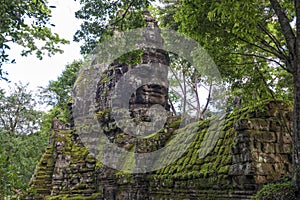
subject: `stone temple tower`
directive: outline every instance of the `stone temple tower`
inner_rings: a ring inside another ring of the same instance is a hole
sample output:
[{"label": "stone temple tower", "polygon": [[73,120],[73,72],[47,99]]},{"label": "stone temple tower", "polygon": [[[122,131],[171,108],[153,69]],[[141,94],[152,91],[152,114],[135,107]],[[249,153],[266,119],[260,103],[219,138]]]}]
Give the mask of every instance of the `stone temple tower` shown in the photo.
[{"label": "stone temple tower", "polygon": [[[128,103],[128,109],[130,113],[130,117],[137,123],[151,121],[150,116],[146,114],[150,107],[156,104],[160,105],[167,111],[169,111],[168,96],[168,86],[167,88],[169,58],[168,53],[162,49],[147,47],[143,47],[142,49],[131,52],[124,56],[129,60],[139,60],[133,64],[127,63],[120,59],[116,59],[113,63],[111,63],[108,69],[103,72],[97,85],[96,100],[96,113],[101,113],[99,119],[100,120],[104,130],[110,130],[106,132],[112,141],[113,141],[116,135],[122,131],[118,129],[112,132],[111,129],[104,127],[111,127],[114,121],[108,112],[111,112],[111,97],[115,87],[118,82],[125,74],[130,72],[138,67],[143,68],[137,65],[142,64],[152,67],[151,72],[147,74],[147,70],[141,72],[140,77],[133,80],[129,79],[125,80],[128,82],[132,81],[137,82],[141,79],[146,78],[151,80],[151,73],[156,72],[155,74],[160,76],[160,82],[165,82],[163,85],[156,83],[141,85],[133,91],[129,99],[127,99]],[[160,35],[157,23],[147,10],[145,10],[144,15],[147,28],[149,31],[144,33],[146,43],[154,43],[158,46],[163,46],[163,40]],[[124,87],[125,93],[129,92],[127,88]],[[104,119],[103,115],[109,116]],[[153,29],[156,31],[153,34]]]}]

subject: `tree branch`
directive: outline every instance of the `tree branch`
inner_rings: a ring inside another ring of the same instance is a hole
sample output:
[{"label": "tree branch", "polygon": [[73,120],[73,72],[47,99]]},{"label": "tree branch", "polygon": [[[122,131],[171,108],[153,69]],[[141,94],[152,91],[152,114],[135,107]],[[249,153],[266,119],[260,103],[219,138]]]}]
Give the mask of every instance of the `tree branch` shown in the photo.
[{"label": "tree branch", "polygon": [[295,2],[296,18],[296,41],[297,39],[296,44],[297,48],[296,51],[298,59],[300,56],[300,4],[299,0],[295,0],[294,2]]},{"label": "tree branch", "polygon": [[178,83],[179,83],[179,86],[183,94],[184,92],[184,91],[183,87],[179,78],[172,67],[168,68],[170,69]]},{"label": "tree branch", "polygon": [[278,61],[275,60],[270,58],[266,58],[265,56],[262,56],[254,54],[242,53],[235,52],[230,54],[236,54],[244,56],[255,57],[259,58],[272,62],[276,63],[276,64],[285,70],[288,70],[286,71],[291,72],[287,69],[289,68],[287,68]]},{"label": "tree branch", "polygon": [[174,114],[175,115],[177,115],[177,113],[173,103],[171,99],[169,97],[168,100],[170,104],[172,111]]},{"label": "tree branch", "polygon": [[283,11],[278,1],[276,0],[270,0],[271,5],[276,14],[278,18],[278,20],[287,44],[287,47],[289,51],[291,58],[290,56],[289,64],[287,64],[287,67],[290,72],[294,71],[294,66],[293,62],[295,59],[295,43],[296,38],[292,28],[290,25],[290,20],[287,16]]},{"label": "tree branch", "polygon": [[277,49],[268,43],[264,38],[258,37],[259,41],[260,39],[261,44],[270,49],[271,52],[280,59],[287,61],[288,59],[288,58],[285,53],[281,51],[281,50],[277,48]]},{"label": "tree branch", "polygon": [[275,45],[278,50],[278,52],[282,53],[284,56],[285,57],[287,58],[288,57],[285,53],[283,48],[282,47],[282,46],[275,36],[270,32],[269,31],[266,27],[262,26],[259,22],[258,25],[258,26],[264,33],[268,34],[267,35]]},{"label": "tree branch", "polygon": [[280,58],[281,56],[277,54],[277,53],[263,47],[248,41],[242,38],[237,36],[237,38],[246,43],[253,46],[258,48],[264,51],[265,52],[267,52],[271,54],[275,55],[275,56]]},{"label": "tree branch", "polygon": [[[187,105],[191,106],[191,108],[196,109],[198,108],[191,103],[187,101],[186,102]],[[176,89],[170,88],[173,92],[175,92],[181,99],[185,98],[177,92],[174,90]]]},{"label": "tree branch", "polygon": [[196,96],[197,110],[197,116],[200,120],[201,116],[200,105],[200,100],[198,90],[198,78],[195,74],[194,76],[194,85],[192,82],[191,85],[193,86],[193,90]]},{"label": "tree branch", "polygon": [[212,85],[213,85],[211,81],[209,88],[209,92],[206,103],[202,111],[201,110],[201,114],[200,118],[203,118],[203,116],[207,109],[210,102],[212,90]]},{"label": "tree branch", "polygon": [[111,26],[116,26],[119,22],[123,21],[126,16],[126,15],[129,11],[130,7],[132,6],[135,1],[136,0],[132,0],[128,6],[127,7],[125,11],[122,15],[120,19],[116,20],[115,22],[110,25]]}]

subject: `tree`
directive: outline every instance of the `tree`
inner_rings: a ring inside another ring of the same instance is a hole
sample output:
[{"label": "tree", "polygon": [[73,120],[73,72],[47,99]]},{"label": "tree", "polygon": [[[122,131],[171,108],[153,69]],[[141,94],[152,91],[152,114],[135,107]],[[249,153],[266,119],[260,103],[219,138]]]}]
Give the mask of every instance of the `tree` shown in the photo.
[{"label": "tree", "polygon": [[[206,48],[217,63],[223,75],[229,82],[233,83],[239,79],[241,84],[246,81],[254,85],[262,83],[268,93],[273,97],[278,97],[282,95],[289,96],[292,91],[294,104],[293,119],[293,183],[297,190],[297,198],[300,199],[300,109],[300,3],[298,0],[290,1],[280,1],[274,0],[264,1],[260,0],[252,1],[201,1],[190,0],[186,1],[177,1],[166,8],[172,12],[164,17],[175,19],[178,29],[188,35],[195,39]],[[253,77],[260,77],[260,81],[249,81]],[[281,87],[276,87],[278,82]],[[282,84],[283,80],[287,83]]]},{"label": "tree", "polygon": [[53,106],[51,110],[45,115],[49,117],[44,118],[48,124],[44,124],[43,128],[46,126],[49,132],[52,120],[55,116],[60,118],[59,119],[64,122],[69,122],[70,118],[70,109],[68,104],[72,102],[72,99],[71,99],[73,87],[78,75],[79,69],[82,67],[83,63],[82,61],[74,61],[70,64],[66,65],[65,69],[59,77],[55,80],[49,82],[49,84],[46,88],[42,88],[42,97],[45,103],[49,105],[49,106]]},{"label": "tree", "polygon": [[75,33],[74,40],[77,41],[83,40],[84,44],[81,48],[81,53],[86,54],[91,53],[98,44],[105,39],[113,34],[113,31],[117,30],[124,31],[129,29],[138,28],[145,26],[142,13],[143,9],[149,6],[152,0],[146,0],[124,1],[126,0],[110,1],[107,0],[103,1],[97,1],[83,0],[79,2],[83,5],[81,9],[75,13],[76,18],[83,20],[83,22],[81,25],[81,30],[79,30]]},{"label": "tree", "polygon": [[23,190],[23,186],[19,177],[19,175],[12,170],[12,165],[7,162],[8,157],[3,153],[3,149],[4,148],[0,147],[1,152],[0,155],[0,197],[1,199],[5,199],[5,197],[10,196],[16,194],[16,190],[17,191],[22,188]]},{"label": "tree", "polygon": [[[202,77],[199,71],[186,60],[169,53],[171,62],[169,69],[169,99],[172,111],[176,115],[176,109],[175,103],[180,108],[179,112],[184,113],[188,113],[192,115],[198,119],[204,119],[204,115],[208,108],[211,98],[210,98],[212,90],[212,82],[205,79],[207,78],[203,76]],[[199,101],[205,99],[206,96],[206,99],[204,103]]]},{"label": "tree", "polygon": [[40,159],[49,141],[49,136],[51,132],[51,125],[54,117],[58,117],[59,121],[69,122],[70,116],[70,111],[67,104],[70,102],[72,88],[77,77],[77,73],[82,64],[82,61],[75,61],[69,64],[58,79],[50,82],[47,88],[42,88],[45,93],[41,96],[47,105],[54,106],[46,113],[35,110],[38,97],[31,94],[27,89],[27,85],[16,84],[7,95],[2,89],[0,93],[0,169],[0,198],[11,197],[23,192],[28,188],[28,184],[37,163]]},{"label": "tree", "polygon": [[37,110],[36,109],[37,103],[32,94],[27,91],[27,85],[15,84],[15,88],[11,88],[11,93],[7,95],[4,90],[0,90],[0,128],[12,136],[28,135],[33,133],[40,129],[40,119],[42,112]]},{"label": "tree", "polygon": [[4,90],[0,90],[0,147],[1,151],[0,156],[0,188],[1,198],[6,198],[4,197],[14,195],[26,189],[28,183],[34,171],[35,166],[41,156],[48,141],[47,141],[49,133],[44,134],[40,131],[42,111],[37,110],[37,97],[33,96],[30,91],[27,90],[27,85],[15,84],[9,93],[4,92]]},{"label": "tree", "polygon": [[34,173],[35,167],[42,155],[48,142],[49,137],[49,133],[45,134],[41,132],[37,132],[33,134],[27,135],[22,135],[17,137],[10,135],[2,130],[0,132],[0,147],[1,151],[0,156],[0,199],[6,199],[2,195],[6,196],[15,195],[19,193],[24,192],[28,188],[28,184],[33,173]]},{"label": "tree", "polygon": [[52,34],[50,26],[55,26],[50,23],[51,12],[50,8],[55,8],[55,6],[49,6],[45,0],[9,0],[11,1],[1,0],[0,19],[0,78],[3,78],[4,73],[1,69],[1,64],[9,62],[15,63],[15,60],[10,58],[7,51],[12,43],[20,45],[25,48],[20,55],[26,56],[35,52],[38,58],[41,59],[46,52],[49,56],[58,52],[63,53],[58,44],[67,44],[66,40],[60,38],[56,33]]},{"label": "tree", "polygon": [[[264,10],[264,4],[260,3],[251,2],[248,7],[241,3],[242,8],[236,8],[241,16],[231,19],[227,16],[219,17],[212,12],[217,8],[215,4],[211,2],[205,2],[195,7],[192,1],[183,2],[182,4],[178,2],[167,6],[163,9],[162,20],[165,26],[174,28],[182,32],[196,40],[206,49],[213,58],[219,68],[225,81],[238,91],[244,90],[243,100],[245,102],[252,98],[252,93],[255,93],[257,97],[266,98],[278,98],[286,100],[291,96],[291,81],[286,81],[286,78],[291,79],[291,75],[282,68],[284,64],[272,54],[273,48],[269,51],[261,51],[266,48],[258,44],[260,41],[267,46],[270,39],[266,36],[265,29],[262,32],[262,26],[257,27],[257,22],[267,27],[271,27],[274,32],[278,32],[278,26],[272,22],[273,14]],[[231,10],[232,6],[225,2],[228,13],[232,14]],[[277,40],[284,45],[281,37]],[[251,22],[247,22],[248,18],[252,19]],[[185,12],[188,12],[188,18]],[[269,66],[272,61],[272,67]]]}]

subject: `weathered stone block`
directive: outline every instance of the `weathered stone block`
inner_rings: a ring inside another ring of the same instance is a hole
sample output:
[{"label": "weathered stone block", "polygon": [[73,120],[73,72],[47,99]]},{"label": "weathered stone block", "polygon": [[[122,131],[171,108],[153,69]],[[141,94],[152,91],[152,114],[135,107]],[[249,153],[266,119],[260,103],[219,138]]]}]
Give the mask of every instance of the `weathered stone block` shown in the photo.
[{"label": "weathered stone block", "polygon": [[274,164],[270,163],[256,163],[256,174],[259,175],[263,175],[268,176],[266,175],[277,173],[275,172],[275,168]]},{"label": "weathered stone block", "polygon": [[250,119],[248,123],[250,124],[249,127],[250,125],[250,129],[254,130],[265,131],[269,131],[269,120],[265,119],[252,119],[251,121]]},{"label": "weathered stone block", "polygon": [[241,164],[235,164],[231,165],[231,166],[229,170],[229,175],[236,176],[245,174],[244,173],[244,166]]},{"label": "weathered stone block", "polygon": [[275,152],[275,144],[273,143],[261,143],[261,150],[263,153],[274,154]]},{"label": "weathered stone block", "polygon": [[[292,144],[288,144],[278,143],[280,144],[275,144],[275,149],[277,154],[290,154],[292,153]],[[283,155],[279,155],[281,156]]]},{"label": "weathered stone block", "polygon": [[255,182],[260,183],[265,183],[267,180],[267,176],[260,175],[256,175],[254,176]]},{"label": "weathered stone block", "polygon": [[287,133],[283,133],[282,135],[282,139],[284,143],[289,144],[293,143],[292,142],[292,138],[291,134]]},{"label": "weathered stone block", "polygon": [[251,129],[251,122],[250,124],[249,120],[245,119],[242,119],[237,122],[236,123],[234,126],[235,130],[238,131],[248,130]]},{"label": "weathered stone block", "polygon": [[276,119],[270,121],[270,129],[269,130],[273,132],[278,132],[282,131],[282,125],[284,125],[277,120],[279,119],[274,120]]},{"label": "weathered stone block", "polygon": [[282,153],[289,154],[293,153],[292,152],[292,144],[283,144],[282,147],[282,151],[283,149]]},{"label": "weathered stone block", "polygon": [[276,142],[277,138],[275,132],[265,131],[256,131],[252,133],[253,138],[259,142],[269,143],[273,143]]}]

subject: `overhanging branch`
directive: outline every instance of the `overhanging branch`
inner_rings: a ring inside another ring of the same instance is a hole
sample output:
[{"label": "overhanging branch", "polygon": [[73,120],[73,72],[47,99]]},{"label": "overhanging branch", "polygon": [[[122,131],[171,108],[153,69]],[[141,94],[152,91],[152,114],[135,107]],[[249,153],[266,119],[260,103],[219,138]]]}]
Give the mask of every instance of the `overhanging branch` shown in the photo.
[{"label": "overhanging branch", "polygon": [[[287,44],[287,47],[290,53],[290,57],[289,61],[290,65],[287,65],[287,69],[288,68],[290,72],[294,71],[294,67],[293,62],[295,58],[295,43],[296,37],[290,24],[290,20],[282,9],[282,8],[278,1],[276,0],[270,0],[270,3],[278,18],[278,20]],[[299,0],[295,0],[297,1]]]}]

